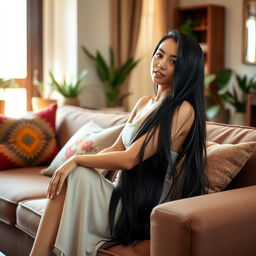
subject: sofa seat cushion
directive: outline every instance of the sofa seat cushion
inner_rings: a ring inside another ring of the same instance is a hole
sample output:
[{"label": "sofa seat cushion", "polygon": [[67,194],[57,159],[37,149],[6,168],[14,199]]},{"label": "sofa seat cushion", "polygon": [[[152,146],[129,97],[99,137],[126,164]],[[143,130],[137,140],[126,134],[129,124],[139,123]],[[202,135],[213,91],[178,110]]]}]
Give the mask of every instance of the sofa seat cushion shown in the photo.
[{"label": "sofa seat cushion", "polygon": [[39,167],[21,168],[5,170],[0,172],[0,220],[8,224],[13,225],[16,223],[16,209],[19,202],[32,199],[46,198],[46,192],[48,185],[49,181],[49,177],[40,175],[39,172],[43,167]]},{"label": "sofa seat cushion", "polygon": [[16,226],[20,229],[32,236],[35,237],[41,217],[43,213],[46,206],[46,204],[48,200],[46,199],[38,199],[36,200],[30,200],[21,202],[18,204],[17,211]]},{"label": "sofa seat cushion", "polygon": [[[46,206],[47,199],[38,199],[36,200],[32,200],[24,201],[19,203],[17,209],[17,219],[16,226],[28,234],[34,237],[36,234],[40,220]],[[131,256],[150,256],[150,243],[149,239],[144,241],[139,241],[136,245],[132,246],[126,246],[118,245],[108,249],[107,248],[111,243],[105,243],[98,251],[97,255],[106,256],[124,256],[122,255]]]},{"label": "sofa seat cushion", "polygon": [[141,241],[136,244],[132,246],[127,246],[117,245],[111,248],[107,249],[107,248],[110,244],[111,243],[106,243],[102,245],[98,251],[97,256],[141,256],[150,256],[150,240],[143,240],[145,241]]}]

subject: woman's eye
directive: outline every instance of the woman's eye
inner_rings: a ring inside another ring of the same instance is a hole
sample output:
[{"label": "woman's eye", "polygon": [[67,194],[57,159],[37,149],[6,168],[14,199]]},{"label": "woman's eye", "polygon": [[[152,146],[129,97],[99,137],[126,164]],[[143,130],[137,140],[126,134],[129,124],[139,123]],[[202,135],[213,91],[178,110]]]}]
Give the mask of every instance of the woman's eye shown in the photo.
[{"label": "woman's eye", "polygon": [[177,62],[174,60],[170,60],[170,63],[175,64]]},{"label": "woman's eye", "polygon": [[159,53],[156,53],[156,57],[161,58],[163,56]]}]

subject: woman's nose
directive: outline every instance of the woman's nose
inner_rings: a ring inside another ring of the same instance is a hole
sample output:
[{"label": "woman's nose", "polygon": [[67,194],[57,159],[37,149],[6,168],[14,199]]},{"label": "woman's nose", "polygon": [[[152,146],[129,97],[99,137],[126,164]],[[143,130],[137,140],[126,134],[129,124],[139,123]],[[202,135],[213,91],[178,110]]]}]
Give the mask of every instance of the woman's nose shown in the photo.
[{"label": "woman's nose", "polygon": [[165,60],[161,60],[158,64],[157,67],[160,69],[166,69],[166,61]]}]

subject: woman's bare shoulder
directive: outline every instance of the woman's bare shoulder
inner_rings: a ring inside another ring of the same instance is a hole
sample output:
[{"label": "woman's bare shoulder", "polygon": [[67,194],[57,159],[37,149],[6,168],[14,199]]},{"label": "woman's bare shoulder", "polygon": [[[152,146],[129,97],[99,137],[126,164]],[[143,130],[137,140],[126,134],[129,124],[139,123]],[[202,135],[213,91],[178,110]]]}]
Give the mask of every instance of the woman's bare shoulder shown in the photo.
[{"label": "woman's bare shoulder", "polygon": [[174,130],[179,130],[185,132],[191,129],[195,116],[195,112],[193,107],[192,104],[187,101],[183,101],[179,107],[176,110],[174,114],[173,120],[174,126]]},{"label": "woman's bare shoulder", "polygon": [[153,97],[151,96],[144,96],[140,98],[137,103],[137,110],[138,110],[144,107],[149,101],[153,99]]},{"label": "woman's bare shoulder", "polygon": [[190,116],[190,114],[193,118],[195,113],[193,106],[188,101],[184,100],[181,104],[179,108],[177,109],[177,113],[178,111],[180,115],[181,114],[184,117]]},{"label": "woman's bare shoulder", "polygon": [[132,110],[130,116],[127,121],[128,122],[132,122],[132,121],[137,114],[146,104],[151,98],[152,100],[152,97],[148,96],[144,96],[142,97],[137,101]]}]

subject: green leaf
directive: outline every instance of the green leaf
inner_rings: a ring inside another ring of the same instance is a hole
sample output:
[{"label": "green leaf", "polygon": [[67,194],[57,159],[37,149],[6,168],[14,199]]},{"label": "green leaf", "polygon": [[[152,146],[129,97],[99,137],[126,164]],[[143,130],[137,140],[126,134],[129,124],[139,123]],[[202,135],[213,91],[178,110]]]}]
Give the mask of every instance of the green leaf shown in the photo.
[{"label": "green leaf", "polygon": [[97,51],[96,56],[96,63],[98,64],[96,64],[100,71],[101,76],[102,80],[102,81],[106,81],[108,79],[109,73],[109,69],[106,63],[106,62],[102,56],[99,51]]},{"label": "green leaf", "polygon": [[132,57],[125,62],[117,72],[116,78],[114,82],[113,81],[113,86],[116,87],[117,87],[123,83],[126,78],[133,68],[137,65],[139,61],[134,61],[134,60]]},{"label": "green leaf", "polygon": [[226,93],[229,89],[228,87],[224,87],[220,89],[219,89],[217,93],[220,95],[222,95]]},{"label": "green leaf", "polygon": [[206,114],[208,118],[209,119],[214,118],[212,117],[216,116],[220,109],[220,105],[214,105],[210,107],[209,107],[206,112]]},{"label": "green leaf", "polygon": [[84,52],[90,59],[94,60],[97,58],[95,56],[90,53],[88,49],[84,46],[81,46],[81,47]]},{"label": "green leaf", "polygon": [[82,70],[78,76],[78,78],[77,82],[80,82],[81,81],[87,76],[88,72],[87,70]]},{"label": "green leaf", "polygon": [[204,85],[207,85],[214,81],[216,79],[216,75],[214,74],[209,74],[205,76],[204,81]]},{"label": "green leaf", "polygon": [[217,74],[217,84],[222,88],[228,83],[230,79],[232,74],[232,70],[227,68],[225,69],[221,69]]},{"label": "green leaf", "polygon": [[113,48],[109,47],[110,62],[109,75],[108,80],[111,85],[115,79],[116,75],[115,63],[112,49]]},{"label": "green leaf", "polygon": [[112,90],[113,91],[108,91],[107,94],[107,104],[110,108],[111,107],[115,106],[115,104],[117,100],[117,94],[116,92]]},{"label": "green leaf", "polygon": [[110,46],[109,49],[110,61],[110,65],[112,69],[115,65],[114,57],[112,48]]},{"label": "green leaf", "polygon": [[247,92],[247,88],[246,83],[247,78],[246,76],[242,77],[238,76],[240,75],[235,75],[237,83],[237,84],[242,91],[243,92],[247,93],[245,92]]}]

